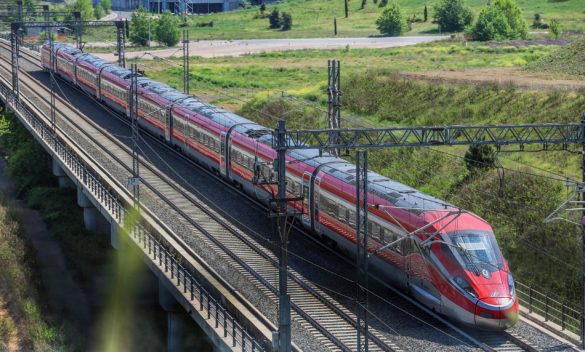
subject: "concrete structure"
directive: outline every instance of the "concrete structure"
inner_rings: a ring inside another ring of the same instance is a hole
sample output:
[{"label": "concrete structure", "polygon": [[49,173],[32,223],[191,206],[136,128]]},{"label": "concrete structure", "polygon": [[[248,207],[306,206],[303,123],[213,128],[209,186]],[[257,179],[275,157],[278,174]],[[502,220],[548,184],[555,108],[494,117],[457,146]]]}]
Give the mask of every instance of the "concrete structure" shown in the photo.
[{"label": "concrete structure", "polygon": [[168,10],[174,13],[179,13],[186,12],[195,14],[230,11],[239,8],[240,0],[158,0],[112,0],[112,8],[115,10],[133,10],[139,7],[143,7],[148,10],[155,13],[161,13]]}]

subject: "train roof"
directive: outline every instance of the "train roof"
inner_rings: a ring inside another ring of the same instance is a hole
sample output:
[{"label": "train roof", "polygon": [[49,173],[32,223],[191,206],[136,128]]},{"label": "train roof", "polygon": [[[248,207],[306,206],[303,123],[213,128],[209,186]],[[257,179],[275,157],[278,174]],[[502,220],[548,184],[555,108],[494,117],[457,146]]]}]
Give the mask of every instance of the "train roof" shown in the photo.
[{"label": "train roof", "polygon": [[[367,175],[368,177],[368,188],[369,192],[401,208],[419,214],[423,211],[450,208],[454,208],[454,206],[444,201],[424,193],[414,188],[388,178],[375,172],[369,171]],[[323,172],[344,182],[354,185],[356,184],[356,166],[343,159],[335,157],[328,153],[319,153],[318,149],[304,149],[302,150],[290,150],[289,155],[314,167],[320,167]]]},{"label": "train roof", "polygon": [[[190,110],[199,113],[228,128],[235,125],[234,130],[256,139],[261,143],[272,146],[273,136],[270,129],[245,118],[200,100],[196,97],[187,95],[165,84],[143,77],[138,77],[139,84],[149,91],[160,95],[164,98],[173,101]],[[419,214],[424,211],[451,208],[455,208],[451,204],[431,196],[409,186],[393,180],[374,172],[368,172],[368,188],[371,193],[403,209]],[[328,153],[321,153],[316,149],[305,149],[301,150],[290,150],[288,154],[298,160],[315,167],[321,166],[323,172],[347,183],[355,185],[355,178],[356,166],[343,159],[335,157]],[[131,71],[89,54],[83,54],[83,60],[101,68],[106,65],[113,65],[103,68],[109,72],[116,72],[126,77]],[[65,44],[59,43],[65,50],[77,53],[82,52]]]},{"label": "train roof", "polygon": [[104,67],[103,71],[109,72],[110,73],[122,79],[129,79],[132,73],[133,72],[125,68],[121,67],[117,65],[112,65]]}]

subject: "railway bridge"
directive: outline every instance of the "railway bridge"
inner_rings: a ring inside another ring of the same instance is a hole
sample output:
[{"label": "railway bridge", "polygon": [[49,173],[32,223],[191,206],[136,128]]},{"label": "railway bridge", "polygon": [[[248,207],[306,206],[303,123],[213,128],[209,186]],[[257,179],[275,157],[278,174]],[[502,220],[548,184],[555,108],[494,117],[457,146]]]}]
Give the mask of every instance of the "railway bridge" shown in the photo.
[{"label": "railway bridge", "polygon": [[[270,221],[257,216],[266,212],[220,179],[147,134],[138,142],[141,185],[138,219],[132,210],[136,204],[129,182],[134,164],[129,122],[103,107],[86,95],[63,82],[59,83],[55,102],[51,102],[48,76],[40,69],[38,53],[22,49],[21,56],[19,96],[15,96],[10,78],[12,70],[9,47],[3,42],[0,48],[0,98],[53,159],[52,170],[60,186],[76,188],[78,205],[83,208],[86,228],[99,233],[109,233],[113,248],[127,247],[139,252],[151,273],[160,304],[167,313],[168,351],[184,350],[181,331],[185,328],[185,315],[204,331],[217,351],[269,351],[275,348],[274,333],[277,329],[278,275],[277,246],[271,237]],[[455,326],[382,282],[373,282],[377,296],[371,298],[372,316],[368,332],[369,350],[377,351],[481,349],[489,351],[512,350],[573,349],[579,338],[568,330],[579,329],[579,316],[572,315],[569,307],[555,308],[552,297],[540,298],[535,289],[520,290],[525,294],[526,316],[531,316],[512,331],[495,333],[480,333]],[[357,317],[353,312],[352,283],[342,277],[351,277],[353,264],[323,248],[312,238],[297,236],[291,246],[291,268],[287,278],[292,304],[292,351],[354,351],[358,350]],[[304,253],[307,246],[316,247],[315,253]],[[251,213],[241,208],[256,208]]]}]

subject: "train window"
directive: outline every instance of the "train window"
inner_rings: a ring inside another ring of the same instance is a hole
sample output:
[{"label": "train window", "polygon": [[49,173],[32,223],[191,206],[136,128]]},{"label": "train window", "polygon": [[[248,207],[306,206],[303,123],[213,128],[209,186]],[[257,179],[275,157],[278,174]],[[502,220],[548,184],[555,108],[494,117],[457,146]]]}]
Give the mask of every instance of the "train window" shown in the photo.
[{"label": "train window", "polygon": [[330,202],[328,209],[328,213],[334,217],[337,211],[337,205],[332,202],[331,204]]},{"label": "train window", "polygon": [[356,215],[355,211],[349,210],[348,211],[347,220],[350,226],[355,228],[356,226]]}]

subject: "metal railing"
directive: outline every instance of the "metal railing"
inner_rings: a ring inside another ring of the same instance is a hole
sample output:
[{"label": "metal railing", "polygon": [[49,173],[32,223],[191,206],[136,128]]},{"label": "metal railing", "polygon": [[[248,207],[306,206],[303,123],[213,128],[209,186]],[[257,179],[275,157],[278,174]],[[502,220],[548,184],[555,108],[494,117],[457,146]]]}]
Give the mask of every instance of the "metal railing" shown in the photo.
[{"label": "metal railing", "polygon": [[530,313],[535,313],[544,317],[545,321],[549,321],[561,326],[561,330],[567,330],[579,335],[581,324],[581,314],[580,310],[576,309],[565,303],[553,298],[548,294],[540,292],[529,286],[516,281],[516,289],[520,304],[527,308]]},{"label": "metal railing", "polygon": [[[143,252],[165,273],[170,275],[171,280],[176,286],[187,298],[198,311],[200,315],[209,321],[210,326],[221,330],[223,337],[230,341],[231,347],[240,349],[245,352],[261,352],[266,350],[236,319],[195,277],[193,273],[194,269],[184,265],[182,258],[174,254],[167,243],[149,230],[150,225],[146,223],[140,223],[130,231],[129,235]],[[8,85],[0,81],[0,96],[16,114],[45,145],[69,170],[119,225],[123,224],[127,214],[127,209],[110,187],[109,187],[89,169],[71,149],[58,138],[54,134],[45,122],[40,119],[22,100],[18,100]]]}]

